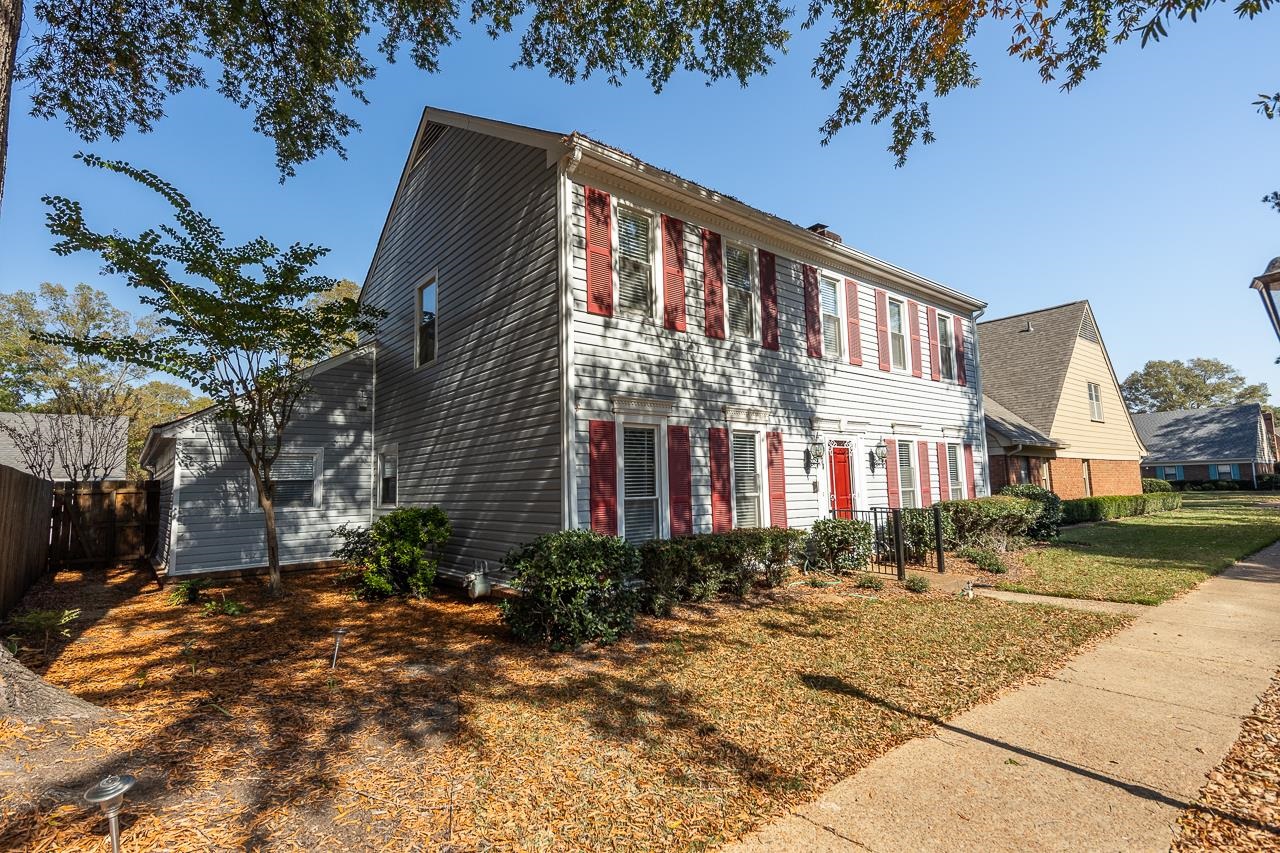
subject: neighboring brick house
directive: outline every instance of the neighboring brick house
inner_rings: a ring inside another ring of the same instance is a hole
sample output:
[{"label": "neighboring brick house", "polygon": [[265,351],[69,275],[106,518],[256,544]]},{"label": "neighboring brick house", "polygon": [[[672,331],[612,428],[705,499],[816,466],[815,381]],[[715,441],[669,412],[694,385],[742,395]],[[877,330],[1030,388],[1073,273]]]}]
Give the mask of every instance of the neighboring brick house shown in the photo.
[{"label": "neighboring brick house", "polygon": [[1141,493],[1140,461],[1146,451],[1120,395],[1120,389],[1089,302],[1080,301],[978,324],[978,343],[983,366],[983,387],[991,480],[993,491],[1009,483],[1035,482],[1046,486],[1065,499],[1097,495]]},{"label": "neighboring brick house", "polygon": [[1274,432],[1269,422],[1270,412],[1265,412],[1259,404],[1251,403],[1233,406],[1135,414],[1133,420],[1150,454],[1143,461],[1143,476],[1178,482],[1199,482],[1229,480],[1256,485],[1257,477],[1274,472],[1276,461]]}]

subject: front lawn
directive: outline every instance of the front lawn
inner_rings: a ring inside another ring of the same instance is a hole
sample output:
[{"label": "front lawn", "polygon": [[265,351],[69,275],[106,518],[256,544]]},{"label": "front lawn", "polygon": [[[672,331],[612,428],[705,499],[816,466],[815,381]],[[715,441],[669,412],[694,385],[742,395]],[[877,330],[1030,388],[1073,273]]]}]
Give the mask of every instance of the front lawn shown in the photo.
[{"label": "front lawn", "polygon": [[[1081,646],[1124,623],[1116,616],[895,591],[870,599],[845,586],[822,590],[793,585],[769,601],[684,608],[679,619],[643,619],[633,638],[607,649],[554,656],[511,644],[492,603],[469,603],[441,593],[425,601],[355,602],[326,572],[288,577],[289,598],[271,601],[253,584],[230,584],[211,593],[246,603],[244,615],[201,617],[197,608],[170,606],[165,594],[117,572],[113,588],[132,587],[98,609],[93,605],[102,577],[66,578],[29,599],[32,606],[85,606],[76,634],[42,661],[36,652],[23,656],[50,680],[120,714],[90,727],[0,725],[0,849],[100,849],[103,824],[77,801],[79,790],[109,771],[134,773],[141,781],[126,803],[126,850],[222,848],[592,850],[705,849],[742,834],[814,795],[894,745],[1036,673],[1052,670]],[[333,627],[350,626],[336,673],[329,670]]]},{"label": "front lawn", "polygon": [[1082,598],[1156,605],[1187,590],[1240,559],[1280,539],[1280,505],[1273,494],[1248,492],[1226,493],[1185,493],[1183,510],[1066,529],[1054,544],[1017,555],[1025,571],[998,585],[1001,589],[1073,598]]}]

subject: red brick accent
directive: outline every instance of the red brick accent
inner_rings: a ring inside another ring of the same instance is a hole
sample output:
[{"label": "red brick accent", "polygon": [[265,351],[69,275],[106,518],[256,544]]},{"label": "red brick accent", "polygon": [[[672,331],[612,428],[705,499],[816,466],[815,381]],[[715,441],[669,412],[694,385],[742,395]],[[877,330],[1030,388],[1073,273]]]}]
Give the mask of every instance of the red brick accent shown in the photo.
[{"label": "red brick accent", "polygon": [[[1138,460],[1107,460],[1091,459],[1090,470],[1093,496],[1141,494],[1141,469]],[[1065,500],[1085,497],[1082,460],[1077,458],[1057,458],[1049,461],[1052,490]]]},{"label": "red brick accent", "polygon": [[1007,458],[1004,454],[991,454],[988,459],[991,494],[996,494],[1003,488],[1009,484]]}]

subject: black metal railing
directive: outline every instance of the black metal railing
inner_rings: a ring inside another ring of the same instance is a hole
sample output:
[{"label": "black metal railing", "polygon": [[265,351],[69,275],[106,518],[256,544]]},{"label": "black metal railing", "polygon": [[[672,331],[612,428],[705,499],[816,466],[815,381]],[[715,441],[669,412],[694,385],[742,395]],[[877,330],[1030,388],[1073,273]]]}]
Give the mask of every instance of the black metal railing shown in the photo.
[{"label": "black metal railing", "polygon": [[943,524],[940,507],[924,508],[877,508],[842,513],[841,516],[869,523],[872,527],[874,547],[870,570],[874,572],[895,574],[899,580],[905,580],[908,567],[915,566],[941,573],[946,571],[945,562]]}]

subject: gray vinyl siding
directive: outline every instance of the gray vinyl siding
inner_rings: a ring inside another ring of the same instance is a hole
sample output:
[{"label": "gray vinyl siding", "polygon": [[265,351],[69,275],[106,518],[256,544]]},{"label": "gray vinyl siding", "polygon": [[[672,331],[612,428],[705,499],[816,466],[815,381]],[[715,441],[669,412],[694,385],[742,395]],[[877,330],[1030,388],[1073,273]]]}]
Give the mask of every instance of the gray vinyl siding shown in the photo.
[{"label": "gray vinyl siding", "polygon": [[155,563],[161,567],[168,567],[170,558],[170,547],[174,506],[173,502],[175,461],[174,442],[170,440],[163,440],[163,445],[156,455],[154,466],[154,478],[159,487],[158,529],[155,552],[153,556]]},{"label": "gray vinyl siding", "polygon": [[[475,560],[489,560],[491,569],[510,549],[562,526],[557,211],[557,171],[543,150],[451,127],[418,163],[401,188],[362,295],[364,302],[388,312],[378,327],[376,448],[397,447],[399,505],[441,505],[450,517],[454,534],[441,568],[447,571],[472,571]],[[416,288],[434,271],[438,273],[439,358],[429,366],[414,368]]]},{"label": "gray vinyl siding", "polygon": [[[726,426],[725,405],[758,407],[766,412],[767,424],[742,426],[746,430],[783,432],[789,526],[807,526],[826,513],[826,468],[806,465],[806,447],[814,437],[813,418],[850,420],[841,437],[860,437],[863,444],[852,462],[862,480],[864,494],[855,496],[860,507],[887,506],[887,482],[883,465],[871,474],[865,454],[881,438],[929,442],[931,482],[937,499],[937,442],[972,444],[977,492],[986,494],[984,438],[972,317],[963,313],[967,385],[932,381],[925,309],[930,304],[919,297],[921,319],[922,377],[879,371],[874,286],[907,299],[885,283],[848,270],[827,269],[857,280],[863,366],[850,365],[846,356],[837,361],[817,360],[807,355],[801,264],[788,258],[784,246],[764,246],[776,253],[780,348],[774,352],[763,347],[758,340],[713,340],[705,334],[701,224],[685,221],[687,332],[666,331],[660,321],[589,315],[585,302],[585,248],[582,185],[572,183],[571,275],[574,297],[573,338],[576,421],[574,428],[577,527],[590,527],[588,420],[626,420],[612,412],[614,395],[649,397],[673,401],[669,423],[690,426],[694,531],[711,530],[708,428]],[[624,195],[620,198],[660,213],[680,214]],[[841,328],[841,341],[847,342],[847,328]],[[908,365],[911,349],[907,326]]]},{"label": "gray vinyl siding", "polygon": [[[335,544],[328,533],[341,523],[368,524],[371,499],[372,410],[373,354],[366,353],[314,376],[311,391],[287,430],[286,452],[322,450],[321,505],[314,507],[277,507],[276,516],[281,565],[329,560]],[[174,574],[181,575],[212,571],[261,568],[266,565],[264,524],[249,470],[226,423],[199,417],[186,426],[176,439],[177,497]]]}]

